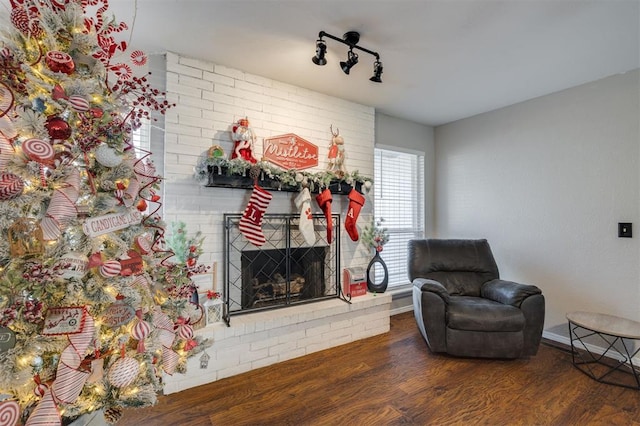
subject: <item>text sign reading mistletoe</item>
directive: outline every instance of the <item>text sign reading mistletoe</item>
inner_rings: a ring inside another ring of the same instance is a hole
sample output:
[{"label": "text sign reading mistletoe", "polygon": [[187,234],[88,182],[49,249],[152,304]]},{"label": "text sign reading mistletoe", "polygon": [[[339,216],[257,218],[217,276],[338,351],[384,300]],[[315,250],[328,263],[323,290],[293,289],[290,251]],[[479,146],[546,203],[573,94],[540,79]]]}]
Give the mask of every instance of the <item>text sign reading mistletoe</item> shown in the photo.
[{"label": "text sign reading mistletoe", "polygon": [[263,154],[263,159],[288,170],[292,169],[299,170],[310,168],[318,165],[318,147],[304,139],[294,134],[290,133],[283,135],[277,136],[264,139]]}]

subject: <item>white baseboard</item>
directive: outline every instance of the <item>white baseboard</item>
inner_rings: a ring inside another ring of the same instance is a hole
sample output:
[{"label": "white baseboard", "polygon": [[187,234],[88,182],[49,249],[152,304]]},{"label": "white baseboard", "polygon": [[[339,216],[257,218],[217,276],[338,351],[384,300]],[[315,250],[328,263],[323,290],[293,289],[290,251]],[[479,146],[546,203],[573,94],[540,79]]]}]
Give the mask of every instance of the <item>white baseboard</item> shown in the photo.
[{"label": "white baseboard", "polygon": [[[547,339],[553,341],[564,344],[570,347],[571,343],[569,337],[546,331],[543,331],[542,337]],[[596,345],[590,344],[583,344],[578,341],[574,341],[574,346],[583,348],[591,352],[591,353],[601,355],[605,353],[605,348]],[[606,357],[620,361],[624,360],[619,356],[615,356],[616,354],[611,352],[607,352]],[[637,356],[632,358],[633,363],[636,367],[640,366],[640,357]]]},{"label": "white baseboard", "polygon": [[408,306],[403,306],[395,308],[390,310],[390,314],[391,316],[407,312],[412,311],[413,311],[413,305],[406,305]]}]

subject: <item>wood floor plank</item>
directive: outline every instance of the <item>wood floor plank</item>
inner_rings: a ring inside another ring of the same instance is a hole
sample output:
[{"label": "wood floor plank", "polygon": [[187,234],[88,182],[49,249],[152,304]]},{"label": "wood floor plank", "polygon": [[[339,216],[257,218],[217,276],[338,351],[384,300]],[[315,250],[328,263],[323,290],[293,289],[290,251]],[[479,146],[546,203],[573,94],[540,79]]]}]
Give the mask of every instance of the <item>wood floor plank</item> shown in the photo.
[{"label": "wood floor plank", "polygon": [[118,425],[146,426],[181,425],[193,426],[216,425],[286,425],[305,426],[344,425],[497,425],[548,426],[597,425],[618,426],[640,425],[640,392],[595,382],[572,366],[570,352],[549,342],[542,344],[537,355],[528,359],[512,360],[467,359],[432,354],[419,333],[412,312],[392,316],[389,333],[305,356],[160,398],[156,406],[137,410],[127,409]]}]

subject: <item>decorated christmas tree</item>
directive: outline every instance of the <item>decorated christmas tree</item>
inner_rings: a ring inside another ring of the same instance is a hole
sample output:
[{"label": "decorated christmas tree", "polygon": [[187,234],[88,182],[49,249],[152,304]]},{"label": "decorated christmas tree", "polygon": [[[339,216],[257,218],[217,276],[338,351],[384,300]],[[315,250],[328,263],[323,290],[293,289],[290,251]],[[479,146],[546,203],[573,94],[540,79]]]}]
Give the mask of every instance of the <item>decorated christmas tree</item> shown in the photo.
[{"label": "decorated christmas tree", "polygon": [[143,52],[129,49],[123,35],[128,27],[109,16],[107,0],[10,0],[10,8],[0,9],[0,231],[0,416],[4,424],[61,424],[94,410],[103,410],[107,421],[116,423],[124,408],[152,405],[162,388],[162,375],[185,370],[186,357],[203,348],[193,337],[193,324],[199,317],[198,305],[191,302],[195,288],[189,276],[204,269],[197,262],[198,247],[187,246],[188,253],[176,257],[164,239],[164,224],[157,214],[160,208],[159,181],[149,153],[134,147],[131,135],[142,123],[171,107],[162,93],[148,85],[146,73],[136,76],[135,69],[144,69],[147,58]]}]

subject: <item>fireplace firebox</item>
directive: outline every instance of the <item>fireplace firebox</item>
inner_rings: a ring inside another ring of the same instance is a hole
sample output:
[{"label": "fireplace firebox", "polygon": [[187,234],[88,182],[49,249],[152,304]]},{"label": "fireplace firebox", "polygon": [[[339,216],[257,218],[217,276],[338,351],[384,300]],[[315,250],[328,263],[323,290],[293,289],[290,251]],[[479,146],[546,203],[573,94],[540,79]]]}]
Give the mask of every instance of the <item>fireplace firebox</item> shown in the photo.
[{"label": "fireplace firebox", "polygon": [[299,215],[277,214],[267,214],[263,216],[262,230],[267,241],[263,246],[257,247],[247,240],[241,233],[238,227],[242,214],[224,214],[225,234],[225,256],[224,283],[225,319],[229,324],[230,316],[263,310],[273,309],[334,298],[341,298],[349,303],[341,291],[339,270],[340,248],[340,215],[332,215],[334,238],[330,243],[326,237],[327,219],[322,215],[313,215],[315,242],[311,246],[306,242],[299,229]]}]

